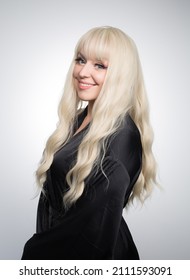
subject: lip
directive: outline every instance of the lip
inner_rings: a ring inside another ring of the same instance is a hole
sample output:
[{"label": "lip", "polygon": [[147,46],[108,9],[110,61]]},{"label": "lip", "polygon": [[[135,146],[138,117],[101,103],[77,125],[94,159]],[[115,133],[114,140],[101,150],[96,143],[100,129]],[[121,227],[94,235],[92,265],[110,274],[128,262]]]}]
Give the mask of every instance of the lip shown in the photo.
[{"label": "lip", "polygon": [[85,90],[85,89],[89,89],[94,86],[97,84],[94,84],[81,81],[78,81],[78,84],[79,88]]}]

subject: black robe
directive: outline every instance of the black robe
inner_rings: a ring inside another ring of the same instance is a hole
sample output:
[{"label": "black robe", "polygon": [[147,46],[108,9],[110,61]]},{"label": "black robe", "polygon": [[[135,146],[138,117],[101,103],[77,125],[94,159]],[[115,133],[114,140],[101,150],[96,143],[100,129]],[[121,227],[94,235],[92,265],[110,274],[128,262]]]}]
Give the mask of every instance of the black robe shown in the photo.
[{"label": "black robe", "polygon": [[[42,259],[46,260],[51,259],[60,259],[65,260],[74,259],[78,260],[89,259],[139,259],[138,253],[127,225],[122,215],[123,208],[126,204],[141,170],[142,158],[142,149],[139,131],[130,116],[127,115],[123,124],[117,132],[109,139],[109,143],[102,166],[106,177],[100,168],[92,171],[85,181],[85,191],[73,206],[68,211],[64,212],[63,201],[63,194],[68,188],[66,181],[66,175],[75,161],[78,147],[89,127],[89,125],[70,139],[68,143],[55,154],[53,162],[50,168],[47,172],[47,177],[44,185],[45,195],[41,193],[38,206],[37,221],[37,232],[27,242],[24,247],[22,259],[29,259],[33,260]],[[79,127],[87,113],[87,107],[81,114],[78,119],[77,126]]]}]

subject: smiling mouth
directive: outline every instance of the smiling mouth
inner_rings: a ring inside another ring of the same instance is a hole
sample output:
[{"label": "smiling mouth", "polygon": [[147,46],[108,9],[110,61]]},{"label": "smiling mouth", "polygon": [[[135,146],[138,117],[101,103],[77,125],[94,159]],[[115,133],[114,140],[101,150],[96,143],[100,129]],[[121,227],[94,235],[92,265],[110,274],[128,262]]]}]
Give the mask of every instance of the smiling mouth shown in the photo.
[{"label": "smiling mouth", "polygon": [[79,88],[82,89],[88,89],[96,85],[97,84],[93,84],[85,83],[79,81]]}]

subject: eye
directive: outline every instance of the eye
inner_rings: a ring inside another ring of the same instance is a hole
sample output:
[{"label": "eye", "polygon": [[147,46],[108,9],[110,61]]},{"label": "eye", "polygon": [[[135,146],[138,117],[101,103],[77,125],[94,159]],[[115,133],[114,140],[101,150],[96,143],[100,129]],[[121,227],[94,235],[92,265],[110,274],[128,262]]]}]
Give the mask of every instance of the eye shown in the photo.
[{"label": "eye", "polygon": [[102,64],[96,63],[95,66],[95,68],[100,69],[107,69],[107,67]]},{"label": "eye", "polygon": [[82,57],[77,57],[75,60],[76,64],[82,65],[86,63],[85,59],[81,58]]}]

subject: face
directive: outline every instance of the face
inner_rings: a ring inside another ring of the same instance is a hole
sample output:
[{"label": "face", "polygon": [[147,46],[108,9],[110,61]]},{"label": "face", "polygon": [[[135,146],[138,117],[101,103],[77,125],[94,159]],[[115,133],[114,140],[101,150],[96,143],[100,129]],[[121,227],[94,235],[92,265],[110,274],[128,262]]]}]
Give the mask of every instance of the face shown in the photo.
[{"label": "face", "polygon": [[77,92],[79,98],[84,101],[94,102],[98,96],[99,94],[105,79],[106,74],[108,65],[108,61],[102,61],[91,59],[87,59],[82,53],[78,53],[77,57],[75,60],[75,64],[73,72],[74,82],[75,88]]}]

